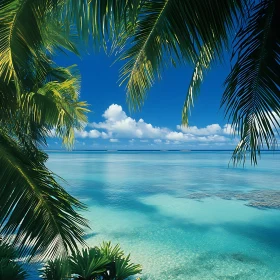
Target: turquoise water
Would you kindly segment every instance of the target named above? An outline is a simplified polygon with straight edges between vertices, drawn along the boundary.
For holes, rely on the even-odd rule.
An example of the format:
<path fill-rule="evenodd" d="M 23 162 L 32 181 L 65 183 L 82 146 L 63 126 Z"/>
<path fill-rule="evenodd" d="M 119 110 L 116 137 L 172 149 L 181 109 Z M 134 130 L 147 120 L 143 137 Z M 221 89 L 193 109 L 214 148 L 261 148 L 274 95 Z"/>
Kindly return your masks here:
<path fill-rule="evenodd" d="M 275 209 L 251 207 L 259 203 L 266 206 L 277 205 L 280 201 L 280 186 L 279 182 L 280 154 L 264 154 L 257 167 L 246 166 L 236 168 L 228 167 L 231 152 L 118 152 L 114 153 L 98 152 L 51 152 L 47 167 L 68 181 L 66 187 L 69 192 L 87 204 L 89 209 L 84 214 L 90 222 L 91 230 L 87 232 L 87 243 L 92 246 L 97 245 L 104 240 L 110 240 L 114 243 L 119 243 L 126 252 L 130 252 L 133 261 L 142 264 L 143 268 L 141 279 L 161 280 L 170 279 L 280 279 L 280 211 Z"/>

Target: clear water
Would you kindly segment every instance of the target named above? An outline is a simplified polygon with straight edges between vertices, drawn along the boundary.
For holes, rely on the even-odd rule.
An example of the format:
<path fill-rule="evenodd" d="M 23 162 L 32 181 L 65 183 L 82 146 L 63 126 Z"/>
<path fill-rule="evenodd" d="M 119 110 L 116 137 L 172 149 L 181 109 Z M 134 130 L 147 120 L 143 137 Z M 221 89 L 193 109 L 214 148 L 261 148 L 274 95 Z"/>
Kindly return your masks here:
<path fill-rule="evenodd" d="M 70 183 L 66 187 L 69 192 L 80 199 L 88 205 L 88 211 L 84 214 L 90 222 L 91 230 L 87 232 L 87 243 L 92 246 L 100 244 L 104 240 L 110 240 L 114 243 L 120 243 L 125 252 L 130 253 L 133 261 L 142 264 L 143 268 L 141 279 L 161 280 L 170 279 L 280 279 L 280 211 L 276 209 L 261 209 L 246 206 L 247 200 L 227 199 L 211 195 L 220 192 L 230 195 L 234 192 L 241 194 L 256 191 L 280 190 L 279 176 L 280 164 L 280 154 L 264 154 L 257 167 L 246 166 L 236 168 L 228 167 L 231 152 L 118 152 L 114 153 L 98 152 L 51 152 L 48 164 L 49 168 Z M 189 194 L 203 193 L 203 198 L 190 198 Z"/>

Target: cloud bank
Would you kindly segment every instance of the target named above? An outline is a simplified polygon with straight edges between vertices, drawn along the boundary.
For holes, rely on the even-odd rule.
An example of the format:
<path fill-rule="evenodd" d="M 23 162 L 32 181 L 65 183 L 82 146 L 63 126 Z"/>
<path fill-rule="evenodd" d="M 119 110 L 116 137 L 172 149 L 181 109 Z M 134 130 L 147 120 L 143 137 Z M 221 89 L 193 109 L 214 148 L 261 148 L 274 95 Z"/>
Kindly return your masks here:
<path fill-rule="evenodd" d="M 126 139 L 128 144 L 132 145 L 136 142 L 139 142 L 151 145 L 173 144 L 178 145 L 186 143 L 192 143 L 204 145 L 210 144 L 219 145 L 235 145 L 236 142 L 231 135 L 233 131 L 230 124 L 225 124 L 223 127 L 218 124 L 210 124 L 205 127 L 199 128 L 196 126 L 185 127 L 178 124 L 174 130 L 164 127 L 158 127 L 146 122 L 142 118 L 137 120 L 130 117 L 125 113 L 120 105 L 116 104 L 111 104 L 105 111 L 102 116 L 104 121 L 96 123 L 97 122 L 90 123 L 84 131 L 76 131 L 76 138 L 106 139 L 112 143 L 116 143 L 120 142 L 120 139 Z"/>

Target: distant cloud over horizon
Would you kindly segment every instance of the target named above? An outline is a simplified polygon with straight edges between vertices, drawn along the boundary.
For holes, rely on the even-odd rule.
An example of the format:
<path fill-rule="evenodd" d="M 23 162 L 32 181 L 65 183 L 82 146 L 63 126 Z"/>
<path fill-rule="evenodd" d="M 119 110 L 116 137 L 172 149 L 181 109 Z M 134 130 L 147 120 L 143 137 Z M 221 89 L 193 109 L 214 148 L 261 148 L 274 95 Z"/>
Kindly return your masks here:
<path fill-rule="evenodd" d="M 166 127 L 157 127 L 145 121 L 141 118 L 138 120 L 129 117 L 120 105 L 116 104 L 111 104 L 104 112 L 102 116 L 104 120 L 100 122 L 95 122 L 89 123 L 83 131 L 75 131 L 76 138 L 89 139 L 94 139 L 99 140 L 99 145 L 111 143 L 119 144 L 120 142 L 125 143 L 130 146 L 145 145 L 150 148 L 165 145 L 170 145 L 183 146 L 187 144 L 191 146 L 203 146 L 204 148 L 208 145 L 220 147 L 221 146 L 234 146 L 238 141 L 231 136 L 232 132 L 231 124 L 225 124 L 222 126 L 218 124 L 210 124 L 205 127 L 200 128 L 195 126 L 186 127 L 178 124 L 174 130 Z"/>

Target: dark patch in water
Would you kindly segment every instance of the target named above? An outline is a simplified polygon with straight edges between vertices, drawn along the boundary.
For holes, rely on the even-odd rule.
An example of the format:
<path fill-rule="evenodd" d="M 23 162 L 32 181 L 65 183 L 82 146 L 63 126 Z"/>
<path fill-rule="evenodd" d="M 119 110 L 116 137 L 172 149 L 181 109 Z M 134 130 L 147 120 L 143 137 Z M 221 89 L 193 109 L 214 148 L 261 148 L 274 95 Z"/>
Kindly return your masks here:
<path fill-rule="evenodd" d="M 237 199 L 235 200 L 249 201 L 244 205 L 264 210 L 267 209 L 280 209 L 280 191 L 272 190 L 260 190 L 256 191 L 244 192 L 229 191 L 215 192 L 209 191 L 205 191 L 193 192 L 184 197 L 189 199 L 193 199 L 201 201 L 202 199 L 209 198 L 217 197 L 226 200 L 230 200 Z"/>

